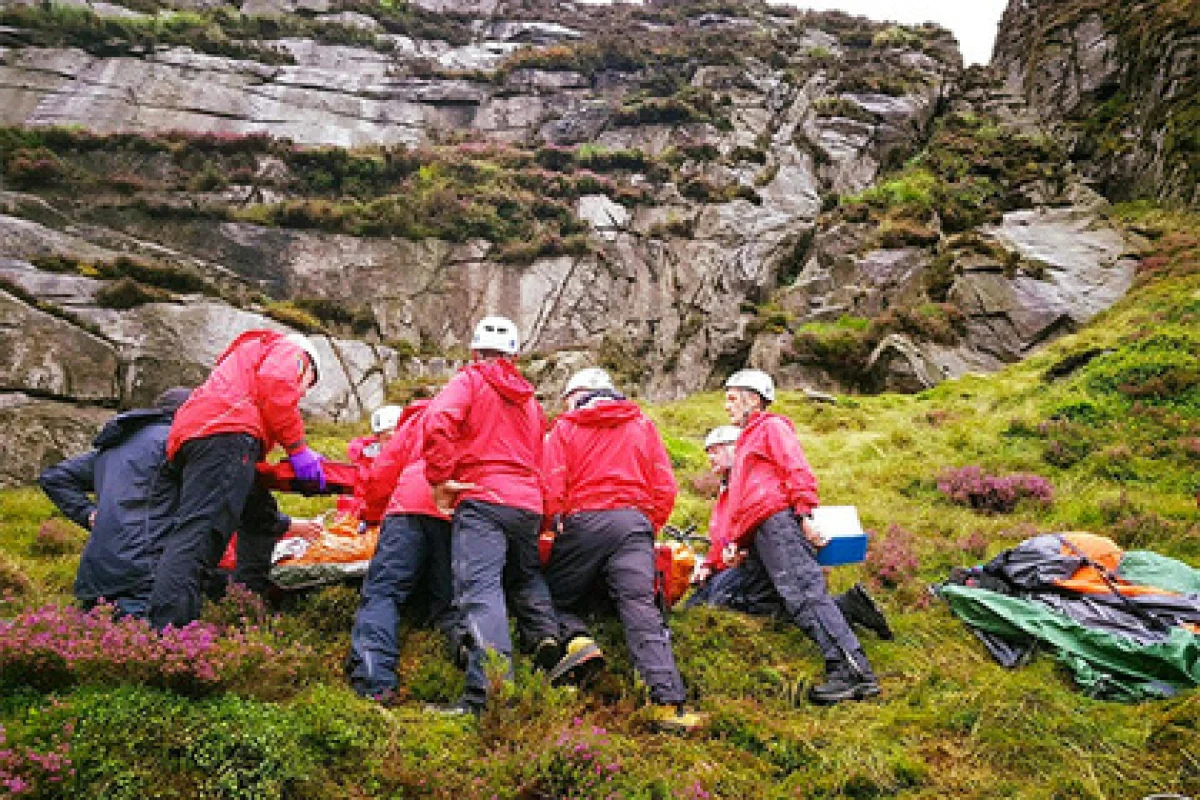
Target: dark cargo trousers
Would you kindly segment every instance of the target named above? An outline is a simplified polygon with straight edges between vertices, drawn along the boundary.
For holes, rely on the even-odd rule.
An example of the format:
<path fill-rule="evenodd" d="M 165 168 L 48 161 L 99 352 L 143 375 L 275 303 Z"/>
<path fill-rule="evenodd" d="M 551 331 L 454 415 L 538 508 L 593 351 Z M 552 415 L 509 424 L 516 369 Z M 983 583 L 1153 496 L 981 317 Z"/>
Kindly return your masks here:
<path fill-rule="evenodd" d="M 374 697 L 397 687 L 395 671 L 399 646 L 397 632 L 406 606 L 420 587 L 422 579 L 429 598 L 429 618 L 441 628 L 449 619 L 452 600 L 450 557 L 451 526 L 448 521 L 425 515 L 403 514 L 386 516 L 380 532 L 379 542 L 363 584 L 360 603 L 351 633 L 351 649 L 346 669 L 352 686 L 361 695 Z"/>
<path fill-rule="evenodd" d="M 239 531 L 235 580 L 258 592 L 266 589 L 272 546 L 280 534 L 278 507 L 269 492 L 255 486 L 255 465 L 260 457 L 261 444 L 249 434 L 223 433 L 184 442 L 171 464 L 172 474 L 179 483 L 179 498 L 175 523 L 164 535 L 149 600 L 149 616 L 152 626 L 160 630 L 169 624 L 179 628 L 199 618 L 204 587 L 212 583 L 215 568 L 234 530 Z"/>
<path fill-rule="evenodd" d="M 611 599 L 623 627 L 632 661 L 649 688 L 653 703 L 677 705 L 685 701 L 685 691 L 674 658 L 665 624 L 654 598 L 654 533 L 652 525 L 642 512 L 632 509 L 576 512 L 563 519 L 563 531 L 555 540 L 546 576 L 565 642 L 576 636 L 589 635 L 582 615 L 599 610 L 604 600 Z"/>
<path fill-rule="evenodd" d="M 743 565 L 749 572 L 752 586 L 758 571 L 765 573 L 781 600 L 787 617 L 813 639 L 825 659 L 827 672 L 831 675 L 857 672 L 869 676 L 871 671 L 858 639 L 826 588 L 823 572 L 816 560 L 815 551 L 805 538 L 799 522 L 791 509 L 773 514 L 758 527 L 749 553 Z"/>
<path fill-rule="evenodd" d="M 729 567 L 713 574 L 688 597 L 683 607 L 688 608 L 703 605 L 731 610 L 758 616 L 769 616 L 784 619 L 788 618 L 781 599 L 760 561 L 746 560 L 736 566 Z"/>
<path fill-rule="evenodd" d="M 465 631 L 465 643 L 469 651 L 463 702 L 479 709 L 487 702 L 488 690 L 485 662 L 489 650 L 499 653 L 511 667 L 512 644 L 509 632 L 505 586 L 514 608 L 522 638 L 534 644 L 544 638 L 558 638 L 558 622 L 540 567 L 537 546 L 541 515 L 528 510 L 470 499 L 458 503 L 453 517 L 451 543 L 454 604 Z"/>

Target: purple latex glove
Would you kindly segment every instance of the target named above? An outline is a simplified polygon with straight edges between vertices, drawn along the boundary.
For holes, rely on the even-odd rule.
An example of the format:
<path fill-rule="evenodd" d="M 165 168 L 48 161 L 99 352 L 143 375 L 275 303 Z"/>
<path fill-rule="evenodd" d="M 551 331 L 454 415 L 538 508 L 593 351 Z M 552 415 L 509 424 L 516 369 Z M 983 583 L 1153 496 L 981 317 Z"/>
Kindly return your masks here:
<path fill-rule="evenodd" d="M 294 471 L 296 479 L 300 482 L 317 485 L 319 491 L 324 491 L 326 487 L 326 481 L 321 464 L 322 457 L 310 448 L 306 446 L 287 457 Z"/>

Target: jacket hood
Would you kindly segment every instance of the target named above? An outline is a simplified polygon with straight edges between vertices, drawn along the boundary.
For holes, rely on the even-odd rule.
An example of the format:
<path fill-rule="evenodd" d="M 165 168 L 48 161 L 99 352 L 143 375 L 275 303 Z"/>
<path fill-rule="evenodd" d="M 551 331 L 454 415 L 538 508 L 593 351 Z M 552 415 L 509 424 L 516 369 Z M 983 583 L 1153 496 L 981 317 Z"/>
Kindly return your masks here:
<path fill-rule="evenodd" d="M 107 449 L 118 445 L 140 430 L 148 425 L 159 423 L 169 424 L 173 417 L 173 412 L 169 412 L 158 409 L 136 409 L 121 414 L 108 421 L 93 441 L 93 447 L 97 449 Z"/>
<path fill-rule="evenodd" d="M 405 406 L 394 428 L 397 431 L 407 422 L 419 414 L 423 413 L 432 400 L 428 398 L 423 398 L 411 402 Z"/>
<path fill-rule="evenodd" d="M 604 400 L 593 405 L 568 412 L 561 418 L 584 427 L 616 427 L 638 418 L 641 414 L 640 408 L 630 400 Z"/>
<path fill-rule="evenodd" d="M 524 403 L 534 396 L 534 388 L 508 359 L 488 359 L 470 364 L 465 368 L 473 371 L 483 377 L 506 401 L 514 403 Z"/>
<path fill-rule="evenodd" d="M 244 332 L 235 338 L 217 358 L 215 363 L 219 364 L 235 350 L 246 342 L 256 340 L 265 345 L 275 340 L 284 338 L 284 335 L 275 331 L 255 329 Z"/>
<path fill-rule="evenodd" d="M 750 431 L 760 426 L 770 419 L 777 419 L 782 421 L 786 425 L 788 429 L 794 433 L 795 429 L 794 423 L 787 417 L 782 415 L 764 411 L 756 411 L 750 415 L 744 427 L 741 435 L 739 441 L 745 440 Z"/>

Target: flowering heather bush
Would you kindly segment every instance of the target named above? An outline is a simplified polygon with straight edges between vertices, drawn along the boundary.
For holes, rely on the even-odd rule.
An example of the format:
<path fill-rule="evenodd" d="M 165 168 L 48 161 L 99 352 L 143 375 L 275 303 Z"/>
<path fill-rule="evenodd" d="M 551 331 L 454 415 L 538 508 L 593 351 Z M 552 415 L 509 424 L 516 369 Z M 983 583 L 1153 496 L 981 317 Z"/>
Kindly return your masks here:
<path fill-rule="evenodd" d="M 620 760 L 606 752 L 609 742 L 606 730 L 596 726 L 586 726 L 581 718 L 576 717 L 557 737 L 547 742 L 547 748 L 537 765 L 537 796 L 560 798 L 564 800 L 591 798 L 615 798 L 622 796 L 613 783 L 622 768 Z"/>
<path fill-rule="evenodd" d="M 32 549 L 35 554 L 52 556 L 80 552 L 85 537 L 79 529 L 65 520 L 55 518 L 44 521 L 38 530 Z"/>
<path fill-rule="evenodd" d="M 973 558 L 982 559 L 986 554 L 988 542 L 986 537 L 981 531 L 974 531 L 968 536 L 958 540 L 955 545 L 967 555 Z"/>
<path fill-rule="evenodd" d="M 865 562 L 865 567 L 869 576 L 869 580 L 875 587 L 896 588 L 915 576 L 919 568 L 919 561 L 915 551 L 915 538 L 913 533 L 893 523 L 888 529 L 886 537 L 881 538 L 873 531 L 869 531 L 870 540 L 874 543 L 869 550 Z"/>
<path fill-rule="evenodd" d="M 10 602 L 18 597 L 25 595 L 32 589 L 32 583 L 19 564 L 5 553 L 0 550 L 0 602 Z"/>
<path fill-rule="evenodd" d="M 28 686 L 49 691 L 78 683 L 103 684 L 137 682 L 191 694 L 204 694 L 230 689 L 247 688 L 259 694 L 275 683 L 293 678 L 306 652 L 304 648 L 278 648 L 252 637 L 256 629 L 224 631 L 208 623 L 196 622 L 179 629 L 168 628 L 159 635 L 143 620 L 128 618 L 114 620 L 112 606 L 101 605 L 86 613 L 74 608 L 49 605 L 0 622 L 0 687 Z"/>
<path fill-rule="evenodd" d="M 260 595 L 237 583 L 232 583 L 226 590 L 219 602 L 205 605 L 202 617 L 203 621 L 222 627 L 261 625 L 267 623 L 270 616 L 264 600 Z"/>
<path fill-rule="evenodd" d="M 70 748 L 68 739 L 73 730 L 73 725 L 68 723 L 63 741 L 47 752 L 42 752 L 26 747 L 8 746 L 5 727 L 0 724 L 0 793 L 5 797 L 32 797 L 50 794 L 75 774 L 69 754 Z"/>
<path fill-rule="evenodd" d="M 956 504 L 968 506 L 974 509 L 994 513 L 1010 513 L 1021 500 L 1028 500 L 1043 506 L 1049 506 L 1053 500 L 1053 487 L 1044 477 L 1030 473 L 1017 473 L 1005 476 L 986 475 L 978 466 L 968 466 L 957 469 L 946 470 L 938 478 L 938 490 Z"/>

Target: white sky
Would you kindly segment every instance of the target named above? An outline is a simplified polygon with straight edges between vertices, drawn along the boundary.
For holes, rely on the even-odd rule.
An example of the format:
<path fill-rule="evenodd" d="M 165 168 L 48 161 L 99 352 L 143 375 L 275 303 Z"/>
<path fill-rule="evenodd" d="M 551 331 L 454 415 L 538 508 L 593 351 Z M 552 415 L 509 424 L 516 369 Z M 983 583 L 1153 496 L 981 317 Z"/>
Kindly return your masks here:
<path fill-rule="evenodd" d="M 1008 0 L 770 0 L 774 3 L 819 10 L 839 10 L 881 21 L 893 21 L 910 24 L 933 21 L 952 31 L 959 43 L 966 64 L 985 63 L 989 61 L 999 19 Z"/>

